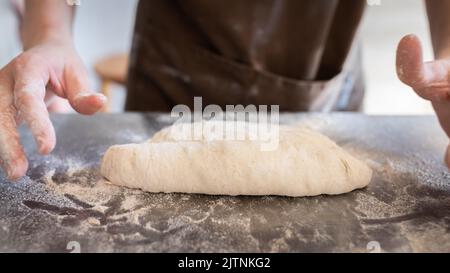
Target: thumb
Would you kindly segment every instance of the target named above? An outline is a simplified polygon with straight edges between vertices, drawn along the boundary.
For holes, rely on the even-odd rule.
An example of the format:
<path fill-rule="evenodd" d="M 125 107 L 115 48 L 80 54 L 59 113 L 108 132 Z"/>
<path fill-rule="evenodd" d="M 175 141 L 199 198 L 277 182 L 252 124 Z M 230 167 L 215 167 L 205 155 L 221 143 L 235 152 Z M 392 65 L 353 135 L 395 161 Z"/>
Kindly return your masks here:
<path fill-rule="evenodd" d="M 423 52 L 421 44 L 419 38 L 416 36 L 411 34 L 406 36 L 402 38 L 398 45 L 397 49 L 396 64 L 397 74 L 400 80 L 404 83 L 414 88 L 418 88 L 424 85 L 427 81 L 423 61 Z"/>
<path fill-rule="evenodd" d="M 411 34 L 402 38 L 398 45 L 397 51 L 396 62 L 397 75 L 402 82 L 412 87 L 417 94 L 427 100 L 435 100 L 448 97 L 448 85 L 449 81 L 448 77 L 450 69 L 450 62 L 446 60 L 441 60 L 423 63 L 423 52 L 421 43 L 418 37 Z"/>
<path fill-rule="evenodd" d="M 107 100 L 105 96 L 99 93 L 92 92 L 89 86 L 87 72 L 83 69 L 74 69 L 66 68 L 64 72 L 65 88 L 65 94 L 69 101 L 71 105 L 75 110 L 81 114 L 89 115 L 93 114 L 101 109 L 105 104 Z"/>

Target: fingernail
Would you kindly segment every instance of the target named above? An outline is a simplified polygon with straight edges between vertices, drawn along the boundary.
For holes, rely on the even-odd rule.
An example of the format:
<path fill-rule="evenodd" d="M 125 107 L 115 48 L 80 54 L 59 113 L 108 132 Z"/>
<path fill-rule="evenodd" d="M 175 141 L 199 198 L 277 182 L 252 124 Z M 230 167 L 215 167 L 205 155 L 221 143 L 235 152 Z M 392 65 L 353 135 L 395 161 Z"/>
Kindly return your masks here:
<path fill-rule="evenodd" d="M 17 179 L 21 178 L 20 173 L 19 175 L 17 169 L 13 166 L 8 166 L 7 169 L 6 174 L 7 172 L 7 176 L 9 180 L 14 181 L 19 180 Z"/>
<path fill-rule="evenodd" d="M 78 94 L 77 94 L 75 98 L 75 100 L 77 100 L 87 97 L 94 95 L 95 95 L 95 93 L 87 92 L 82 92 Z"/>
<path fill-rule="evenodd" d="M 54 145 L 51 145 L 53 144 L 46 141 L 42 140 L 38 142 L 39 144 L 38 143 L 39 151 L 38 149 L 39 154 L 44 155 L 48 155 L 54 149 Z"/>
<path fill-rule="evenodd" d="M 102 102 L 106 102 L 107 101 L 107 97 L 104 95 L 100 93 L 96 93 L 96 95 Z"/>
<path fill-rule="evenodd" d="M 84 98 L 94 96 L 98 98 L 103 102 L 106 102 L 107 100 L 106 96 L 100 93 L 84 92 L 83 93 L 79 93 L 75 98 L 76 102 L 77 101 Z"/>
<path fill-rule="evenodd" d="M 4 168 L 6 170 L 7 178 L 12 181 L 16 181 L 21 178 L 25 175 L 28 168 L 28 162 L 22 162 L 19 160 L 13 160 L 12 162 L 8 162 Z"/>

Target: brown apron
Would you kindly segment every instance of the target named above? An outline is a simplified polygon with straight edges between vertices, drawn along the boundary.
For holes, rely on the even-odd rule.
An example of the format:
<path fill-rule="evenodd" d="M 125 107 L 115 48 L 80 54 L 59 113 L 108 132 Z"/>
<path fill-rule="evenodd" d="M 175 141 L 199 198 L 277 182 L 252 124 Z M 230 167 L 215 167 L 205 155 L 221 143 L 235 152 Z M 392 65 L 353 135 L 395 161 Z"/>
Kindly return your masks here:
<path fill-rule="evenodd" d="M 358 110 L 361 104 L 364 91 L 359 52 L 353 41 L 365 6 L 364 0 L 208 0 L 146 0 L 139 3 L 130 65 L 126 111 L 170 111 L 176 104 L 184 104 L 192 107 L 196 96 L 203 97 L 203 104 L 232 105 L 279 105 L 281 111 L 323 111 Z"/>

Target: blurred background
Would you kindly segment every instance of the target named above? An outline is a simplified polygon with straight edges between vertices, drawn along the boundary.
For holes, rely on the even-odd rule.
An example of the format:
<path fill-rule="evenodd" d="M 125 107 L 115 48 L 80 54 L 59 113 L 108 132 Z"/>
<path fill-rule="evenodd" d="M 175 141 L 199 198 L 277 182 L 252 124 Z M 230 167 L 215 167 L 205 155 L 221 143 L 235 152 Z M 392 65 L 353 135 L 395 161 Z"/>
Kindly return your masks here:
<path fill-rule="evenodd" d="M 426 60 L 432 59 L 431 45 L 423 0 L 367 0 L 368 8 L 360 30 L 360 37 L 362 41 L 367 90 L 363 112 L 370 114 L 393 114 L 398 115 L 421 114 L 429 114 L 434 113 L 429 103 L 421 99 L 411 90 L 398 81 L 395 71 L 395 52 L 398 41 L 406 34 L 414 33 L 421 38 L 424 46 Z M 122 85 L 108 82 L 101 78 L 101 74 L 113 74 L 118 71 L 108 71 L 114 64 L 122 64 L 121 56 L 126 55 L 130 48 L 132 37 L 137 0 L 84 0 L 78 10 L 75 25 L 75 38 L 77 47 L 90 72 L 92 85 L 97 90 L 108 89 L 112 100 L 110 112 L 122 112 L 125 95 L 125 91 Z M 17 30 L 18 26 L 18 20 L 12 4 L 13 0 L 0 0 L 0 37 L 2 37 L 0 44 L 0 67 L 6 64 L 21 51 Z"/>

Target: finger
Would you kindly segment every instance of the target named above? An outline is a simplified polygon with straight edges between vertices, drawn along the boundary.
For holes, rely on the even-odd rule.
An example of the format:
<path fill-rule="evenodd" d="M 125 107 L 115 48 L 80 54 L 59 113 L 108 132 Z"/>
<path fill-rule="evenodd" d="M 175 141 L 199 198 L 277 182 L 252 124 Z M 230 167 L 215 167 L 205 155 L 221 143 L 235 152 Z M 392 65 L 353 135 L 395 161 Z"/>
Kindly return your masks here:
<path fill-rule="evenodd" d="M 13 105 L 13 99 L 12 92 L 13 86 L 12 81 L 12 77 L 6 76 L 4 72 L 0 72 L 0 97 L 1 95 L 0 104 L 0 164 L 7 176 L 11 180 L 15 180 L 25 175 L 26 171 L 28 168 L 28 162 L 20 142 L 20 138 L 17 129 L 15 118 L 16 111 Z"/>
<path fill-rule="evenodd" d="M 87 72 L 83 69 L 79 68 L 66 68 L 64 72 L 64 77 L 66 89 L 65 88 L 66 95 L 72 107 L 78 112 L 82 114 L 89 115 L 93 114 L 101 109 L 105 104 L 107 99 L 104 95 L 97 93 L 91 91 L 89 87 L 88 78 Z"/>
<path fill-rule="evenodd" d="M 46 92 L 45 94 L 44 101 L 47 107 L 47 108 L 58 98 L 60 97 L 58 96 L 57 96 L 55 92 L 50 89 L 47 84 Z"/>
<path fill-rule="evenodd" d="M 397 50 L 396 67 L 398 76 L 402 82 L 414 88 L 424 84 L 425 79 L 425 75 L 423 62 L 423 58 L 422 47 L 418 38 L 414 35 L 408 35 L 403 37 L 399 43 Z"/>
<path fill-rule="evenodd" d="M 450 101 L 434 101 L 436 102 L 432 102 L 433 107 L 436 113 L 440 123 L 445 132 L 449 137 L 450 135 Z M 447 148 L 446 153 L 444 159 L 444 161 L 448 168 L 450 168 L 450 144 Z"/>
<path fill-rule="evenodd" d="M 50 103 L 52 104 L 47 104 L 47 108 L 50 113 L 69 113 L 73 112 L 72 108 L 68 102 L 68 101 L 59 97 L 57 97 Z"/>
<path fill-rule="evenodd" d="M 400 80 L 414 89 L 418 95 L 426 99 L 431 100 L 447 99 L 449 91 L 449 79 L 450 63 L 446 61 L 436 61 L 423 63 L 423 50 L 419 39 L 414 35 L 407 35 L 399 43 L 397 50 L 397 58 L 396 63 L 397 73 Z"/>
<path fill-rule="evenodd" d="M 45 83 L 36 69 L 28 67 L 23 67 L 21 71 L 15 74 L 14 97 L 14 104 L 18 112 L 18 116 L 27 123 L 37 144 L 39 153 L 42 154 L 49 154 L 54 149 L 56 142 L 55 132 L 52 124 L 44 101 L 45 91 Z"/>
<path fill-rule="evenodd" d="M 450 136 L 450 101 L 433 101 L 432 104 L 438 118 L 440 124 L 443 129 L 448 136 Z"/>
<path fill-rule="evenodd" d="M 447 148 L 445 158 L 445 162 L 446 166 L 450 169 L 450 144 Z"/>
<path fill-rule="evenodd" d="M 73 112 L 73 109 L 69 103 L 68 100 L 57 95 L 56 94 L 47 84 L 46 92 L 44 100 L 45 104 L 49 113 L 69 113 Z"/>

